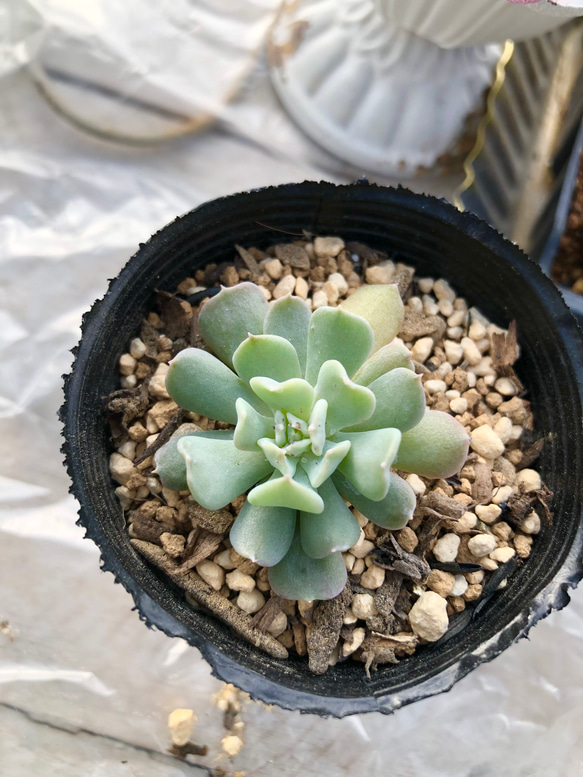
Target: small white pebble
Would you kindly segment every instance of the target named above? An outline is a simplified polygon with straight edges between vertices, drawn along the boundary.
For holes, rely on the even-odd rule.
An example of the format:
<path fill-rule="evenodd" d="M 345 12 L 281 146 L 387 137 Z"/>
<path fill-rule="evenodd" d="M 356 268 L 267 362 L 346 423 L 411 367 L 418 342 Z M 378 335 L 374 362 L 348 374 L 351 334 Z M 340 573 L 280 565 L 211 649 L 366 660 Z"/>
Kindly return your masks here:
<path fill-rule="evenodd" d="M 234 591 L 238 591 L 251 592 L 255 587 L 256 583 L 254 578 L 247 574 L 242 573 L 237 569 L 235 569 L 226 575 L 226 582 L 230 589 Z"/>
<path fill-rule="evenodd" d="M 498 569 L 498 563 L 492 559 L 488 557 L 482 557 L 480 560 L 480 564 L 484 570 L 491 571 Z"/>
<path fill-rule="evenodd" d="M 122 376 L 120 382 L 121 388 L 130 389 L 136 387 L 137 383 L 137 376 L 134 374 L 127 376 Z"/>
<path fill-rule="evenodd" d="M 120 503 L 123 510 L 128 510 L 133 500 L 134 492 L 129 490 L 126 486 L 120 485 L 115 489 L 115 493 Z"/>
<path fill-rule="evenodd" d="M 460 415 L 467 411 L 468 404 L 466 399 L 461 397 L 456 399 L 452 399 L 449 404 L 450 409 L 453 414 Z"/>
<path fill-rule="evenodd" d="M 495 522 L 501 514 L 501 508 L 496 504 L 490 504 L 488 505 L 478 505 L 475 507 L 475 511 L 480 520 L 487 524 L 491 524 Z"/>
<path fill-rule="evenodd" d="M 409 298 L 407 302 L 407 306 L 417 313 L 423 313 L 423 305 L 422 300 L 418 297 L 414 296 Z"/>
<path fill-rule="evenodd" d="M 256 588 L 251 591 L 242 591 L 237 598 L 236 603 L 239 608 L 248 614 L 252 614 L 260 610 L 265 605 L 265 598 L 261 592 Z"/>
<path fill-rule="evenodd" d="M 149 496 L 150 492 L 147 486 L 145 485 L 140 487 L 139 487 L 136 492 L 136 498 L 139 499 L 145 499 Z"/>
<path fill-rule="evenodd" d="M 437 303 L 434 298 L 428 295 L 424 295 L 422 299 L 423 307 L 423 311 L 426 316 L 431 316 L 439 314 L 439 307 Z"/>
<path fill-rule="evenodd" d="M 448 337 L 455 341 L 458 341 L 462 339 L 463 331 L 462 327 L 449 327 L 445 330 Z"/>
<path fill-rule="evenodd" d="M 270 301 L 272 297 L 272 293 L 270 289 L 264 286 L 259 286 L 259 287 L 261 291 L 264 295 L 267 301 Z"/>
<path fill-rule="evenodd" d="M 373 596 L 369 594 L 355 594 L 352 599 L 351 609 L 356 618 L 365 620 L 379 613 L 375 605 Z"/>
<path fill-rule="evenodd" d="M 336 256 L 344 249 L 345 245 L 344 241 L 340 237 L 332 236 L 326 237 L 316 237 L 313 244 L 316 255 L 321 256 Z"/>
<path fill-rule="evenodd" d="M 339 297 L 339 291 L 336 285 L 332 282 L 328 280 L 323 286 L 322 290 L 325 294 L 327 298 L 327 301 L 330 306 L 335 306 L 338 301 Z"/>
<path fill-rule="evenodd" d="M 342 646 L 342 655 L 345 657 L 350 655 L 356 651 L 362 644 L 365 638 L 365 632 L 364 628 L 360 627 L 356 628 L 352 631 L 352 641 L 350 642 L 345 641 Z"/>
<path fill-rule="evenodd" d="M 228 570 L 232 570 L 236 568 L 236 563 L 232 560 L 231 555 L 230 549 L 226 549 L 218 554 L 213 558 L 214 562 L 218 564 L 224 569 Z"/>
<path fill-rule="evenodd" d="M 385 570 L 375 564 L 371 564 L 362 574 L 360 578 L 360 585 L 365 588 L 370 589 L 377 589 L 384 583 L 385 575 Z"/>
<path fill-rule="evenodd" d="M 476 344 L 478 348 L 482 354 L 489 350 L 490 346 L 490 342 L 489 338 L 484 338 L 484 339 L 476 341 Z"/>
<path fill-rule="evenodd" d="M 168 715 L 168 726 L 173 744 L 179 747 L 183 747 L 188 743 L 196 722 L 198 718 L 191 709 L 175 709 Z"/>
<path fill-rule="evenodd" d="M 393 270 L 391 266 L 376 265 L 367 268 L 365 275 L 366 279 L 366 282 L 372 285 L 384 284 L 388 284 L 391 282 L 393 275 Z"/>
<path fill-rule="evenodd" d="M 451 593 L 452 596 L 462 596 L 468 588 L 468 583 L 463 575 L 455 575 L 455 581 Z"/>
<path fill-rule="evenodd" d="M 122 444 L 118 447 L 117 452 L 129 459 L 133 461 L 135 457 L 136 451 L 136 442 L 129 440 Z"/>
<path fill-rule="evenodd" d="M 519 440 L 522 435 L 523 431 L 523 427 L 519 425 L 513 425 L 512 428 L 511 436 L 510 437 L 510 441 L 515 441 Z"/>
<path fill-rule="evenodd" d="M 515 485 L 521 493 L 530 493 L 541 489 L 542 485 L 540 474 L 533 469 L 525 468 L 518 473 L 516 477 Z"/>
<path fill-rule="evenodd" d="M 363 558 L 356 558 L 352 570 L 352 574 L 358 576 L 364 571 L 365 567 L 365 562 Z"/>
<path fill-rule="evenodd" d="M 132 357 L 137 360 L 141 359 L 145 355 L 147 348 L 144 342 L 139 338 L 135 338 L 131 341 L 129 350 Z"/>
<path fill-rule="evenodd" d="M 495 372 L 492 366 L 492 361 L 490 356 L 485 356 L 474 366 L 469 366 L 468 372 L 472 372 L 476 377 L 480 377 L 495 376 Z"/>
<path fill-rule="evenodd" d="M 511 437 L 512 429 L 512 424 L 511 420 L 507 417 L 503 417 L 494 425 L 493 430 L 498 436 L 503 444 L 508 443 Z"/>
<path fill-rule="evenodd" d="M 348 290 L 348 285 L 346 280 L 341 273 L 336 272 L 331 274 L 328 279 L 328 281 L 334 284 L 338 290 L 339 296 L 344 296 Z"/>
<path fill-rule="evenodd" d="M 424 386 L 426 390 L 430 395 L 434 394 L 438 392 L 444 392 L 447 390 L 447 386 L 445 382 L 441 380 L 433 379 L 425 381 Z"/>
<path fill-rule="evenodd" d="M 452 303 L 449 299 L 440 299 L 438 303 L 439 312 L 443 317 L 448 318 L 452 315 L 454 311 Z"/>
<path fill-rule="evenodd" d="M 137 363 L 135 358 L 129 353 L 125 353 L 120 356 L 119 362 L 119 370 L 122 376 L 127 376 L 131 375 L 134 371 Z"/>
<path fill-rule="evenodd" d="M 456 342 L 453 340 L 446 340 L 444 346 L 446 357 L 450 364 L 455 365 L 459 364 L 463 356 L 463 348 L 461 344 Z"/>
<path fill-rule="evenodd" d="M 502 486 L 496 489 L 491 499 L 492 503 L 499 505 L 507 502 L 509 498 L 513 495 L 514 491 L 512 486 L 506 485 L 508 486 Z"/>
<path fill-rule="evenodd" d="M 314 310 L 328 305 L 328 298 L 325 292 L 321 289 L 314 292 L 312 299 L 312 305 Z"/>
<path fill-rule="evenodd" d="M 447 614 L 447 604 L 446 599 L 432 591 L 425 591 L 414 604 L 409 613 L 409 619 L 413 632 L 423 639 L 429 642 L 433 642 L 439 639 L 447 630 L 449 622 Z"/>
<path fill-rule="evenodd" d="M 448 389 L 445 393 L 446 398 L 449 400 L 460 398 L 461 395 L 459 391 L 454 389 Z"/>
<path fill-rule="evenodd" d="M 222 749 L 225 754 L 230 757 L 233 757 L 239 754 L 243 746 L 243 741 L 239 736 L 231 734 L 227 734 L 222 738 L 221 743 Z"/>
<path fill-rule="evenodd" d="M 430 278 L 421 278 L 418 282 L 418 286 L 420 291 L 424 294 L 429 294 L 433 287 L 434 279 Z"/>
<path fill-rule="evenodd" d="M 219 591 L 223 585 L 225 580 L 225 572 L 220 566 L 211 560 L 205 559 L 196 566 L 196 571 L 202 579 L 210 585 L 215 591 Z"/>
<path fill-rule="evenodd" d="M 280 280 L 283 272 L 283 266 L 280 260 L 276 258 L 266 261 L 263 266 L 266 272 L 272 280 Z"/>
<path fill-rule="evenodd" d="M 418 475 L 414 474 L 407 475 L 406 481 L 410 486 L 416 495 L 422 495 L 426 490 L 426 486 Z"/>
<path fill-rule="evenodd" d="M 273 291 L 273 298 L 277 300 L 282 297 L 293 292 L 296 284 L 296 278 L 291 274 L 286 276 L 285 276 L 278 282 Z"/>
<path fill-rule="evenodd" d="M 540 532 L 541 526 L 541 521 L 539 516 L 533 509 L 523 521 L 520 528 L 526 534 L 532 535 Z"/>
<path fill-rule="evenodd" d="M 487 459 L 496 459 L 504 453 L 505 447 L 503 442 L 489 425 L 485 424 L 471 431 L 470 436 L 470 444 L 472 449 L 481 456 Z"/>
<path fill-rule="evenodd" d="M 453 303 L 455 299 L 455 292 L 451 287 L 446 281 L 442 279 L 438 279 L 433 285 L 433 292 L 438 300 L 446 299 Z"/>
<path fill-rule="evenodd" d="M 447 322 L 448 327 L 452 328 L 456 328 L 462 326 L 465 321 L 466 314 L 464 310 L 456 310 L 448 317 Z"/>
<path fill-rule="evenodd" d="M 271 635 L 277 637 L 285 631 L 287 627 L 287 618 L 286 614 L 281 610 L 276 616 L 267 630 Z"/>
<path fill-rule="evenodd" d="M 168 364 L 162 363 L 158 365 L 158 366 L 148 385 L 148 390 L 151 395 L 161 399 L 171 399 L 166 389 L 165 379 L 169 368 Z"/>
<path fill-rule="evenodd" d="M 306 280 L 301 277 L 297 277 L 295 285 L 295 295 L 305 300 L 307 299 L 309 291 L 309 286 Z"/>
<path fill-rule="evenodd" d="M 468 332 L 470 339 L 476 341 L 480 341 L 485 337 L 486 333 L 486 329 L 484 325 L 478 320 L 474 319 L 471 324 Z"/>
<path fill-rule="evenodd" d="M 370 553 L 375 547 L 373 542 L 364 538 L 364 533 L 361 532 L 361 536 L 357 542 L 349 551 L 354 557 L 358 559 L 362 559 Z"/>
<path fill-rule="evenodd" d="M 357 622 L 358 619 L 349 608 L 348 611 L 347 609 L 343 618 L 343 624 L 346 625 L 351 625 Z"/>
<path fill-rule="evenodd" d="M 484 533 L 471 537 L 468 543 L 468 549 L 474 556 L 480 558 L 488 555 L 493 551 L 498 541 L 494 535 Z"/>
<path fill-rule="evenodd" d="M 470 511 L 466 511 L 457 522 L 455 525 L 455 529 L 456 533 L 466 533 L 472 530 L 476 526 L 478 518 L 475 514 Z"/>
<path fill-rule="evenodd" d="M 109 465 L 110 473 L 113 479 L 122 485 L 124 485 L 135 471 L 133 463 L 126 457 L 116 452 L 110 455 Z"/>
<path fill-rule="evenodd" d="M 355 557 L 350 553 L 346 552 L 342 554 L 345 565 L 348 573 L 352 572 L 355 562 Z"/>
<path fill-rule="evenodd" d="M 412 359 L 420 363 L 424 363 L 430 355 L 433 349 L 434 343 L 433 339 L 430 337 L 423 337 L 416 341 L 411 349 Z"/>
<path fill-rule="evenodd" d="M 443 562 L 453 562 L 456 558 L 460 543 L 460 537 L 454 533 L 448 533 L 439 538 L 436 542 L 433 548 L 433 554 L 438 561 Z"/>
<path fill-rule="evenodd" d="M 465 360 L 471 366 L 475 366 L 479 364 L 482 358 L 482 356 L 475 342 L 467 337 L 461 339 L 461 343 L 463 350 L 463 356 Z"/>
<path fill-rule="evenodd" d="M 516 552 L 514 548 L 508 547 L 502 547 L 494 550 L 489 554 L 491 559 L 499 563 L 505 563 L 515 556 Z"/>
<path fill-rule="evenodd" d="M 447 361 L 445 361 L 438 367 L 434 374 L 436 374 L 440 379 L 444 379 L 447 375 L 453 371 L 452 365 Z"/>
<path fill-rule="evenodd" d="M 468 372 L 467 375 L 468 384 L 469 388 L 473 388 L 476 386 L 477 378 L 475 374 L 471 372 Z"/>
<path fill-rule="evenodd" d="M 516 395 L 518 391 L 514 383 L 510 378 L 504 377 L 499 377 L 495 382 L 494 386 L 497 392 L 504 396 L 510 397 Z"/>

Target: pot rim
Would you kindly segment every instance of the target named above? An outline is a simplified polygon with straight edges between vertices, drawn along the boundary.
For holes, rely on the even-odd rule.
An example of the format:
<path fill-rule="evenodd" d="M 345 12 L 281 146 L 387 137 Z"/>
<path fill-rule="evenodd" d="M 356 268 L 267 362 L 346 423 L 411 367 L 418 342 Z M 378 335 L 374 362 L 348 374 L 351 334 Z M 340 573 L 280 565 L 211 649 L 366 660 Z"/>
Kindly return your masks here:
<path fill-rule="evenodd" d="M 474 668 L 498 655 L 512 643 L 525 636 L 536 623 L 554 610 L 562 609 L 570 600 L 568 589 L 576 586 L 583 576 L 583 525 L 581 521 L 564 563 L 549 583 L 521 609 L 520 613 L 500 630 L 472 650 L 459 656 L 442 671 L 422 682 L 412 683 L 397 692 L 376 691 L 364 697 L 329 697 L 283 685 L 237 662 L 201 634 L 192 631 L 153 598 L 164 599 L 157 587 L 135 577 L 124 567 L 123 560 L 90 511 L 84 506 L 86 490 L 79 477 L 80 468 L 72 441 L 76 426 L 78 408 L 72 398 L 83 382 L 83 370 L 90 354 L 92 333 L 100 329 L 107 317 L 108 310 L 123 287 L 134 263 L 147 261 L 158 249 L 158 244 L 171 239 L 185 219 L 208 212 L 210 216 L 235 198 L 253 194 L 280 193 L 317 187 L 321 193 L 335 193 L 339 196 L 355 197 L 360 188 L 382 190 L 383 196 L 399 199 L 403 204 L 421 209 L 432 207 L 431 216 L 476 239 L 498 254 L 508 253 L 511 245 L 525 279 L 542 287 L 547 295 L 547 303 L 560 324 L 574 374 L 579 376 L 579 403 L 583 407 L 583 339 L 577 324 L 554 285 L 534 262 L 493 228 L 471 213 L 461 213 L 445 200 L 414 193 L 401 187 L 384 187 L 361 180 L 352 184 L 338 185 L 322 182 L 305 182 L 258 188 L 206 202 L 162 228 L 140 247 L 109 286 L 108 291 L 83 317 L 81 341 L 73 350 L 75 358 L 69 374 L 64 377 L 65 400 L 59 412 L 65 440 L 62 448 L 68 473 L 72 482 L 69 490 L 81 504 L 77 523 L 86 529 L 86 535 L 96 543 L 100 551 L 102 570 L 111 572 L 132 596 L 141 619 L 151 628 L 155 626 L 169 636 L 182 637 L 199 649 L 217 678 L 243 688 L 255 699 L 287 709 L 340 718 L 350 714 L 375 711 L 387 714 L 416 700 L 447 691 Z M 321 207 L 334 204 L 332 198 Z"/>

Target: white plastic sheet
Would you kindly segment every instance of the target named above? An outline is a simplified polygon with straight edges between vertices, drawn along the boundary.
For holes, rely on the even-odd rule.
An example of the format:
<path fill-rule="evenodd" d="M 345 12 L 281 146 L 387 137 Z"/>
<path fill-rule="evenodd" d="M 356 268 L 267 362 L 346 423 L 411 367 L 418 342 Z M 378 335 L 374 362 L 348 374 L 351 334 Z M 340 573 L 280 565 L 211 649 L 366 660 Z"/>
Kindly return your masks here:
<path fill-rule="evenodd" d="M 90 41 L 96 53 L 105 42 L 113 49 L 121 33 L 111 27 L 106 0 L 49 0 L 25 7 L 23 0 L 1 6 L 2 77 L 0 84 L 0 777 L 116 777 L 197 774 L 196 769 L 168 756 L 167 714 L 176 707 L 191 707 L 200 718 L 194 738 L 209 745 L 209 756 L 197 762 L 256 777 L 366 774 L 375 777 L 579 777 L 583 772 L 583 595 L 576 592 L 572 606 L 539 624 L 530 637 L 463 680 L 448 694 L 413 705 L 388 718 L 376 714 L 341 720 L 322 720 L 251 704 L 243 708 L 245 748 L 232 762 L 219 759 L 222 717 L 209 698 L 220 686 L 194 648 L 146 628 L 132 609 L 130 596 L 99 570 L 99 554 L 75 524 L 76 508 L 61 461 L 57 410 L 61 402 L 61 374 L 70 368 L 70 349 L 78 339 L 81 316 L 142 241 L 175 216 L 212 197 L 247 188 L 302 179 L 350 180 L 351 174 L 305 140 L 287 118 L 272 95 L 261 53 L 261 32 L 250 41 L 213 40 L 218 53 L 257 50 L 237 100 L 218 111 L 218 122 L 203 133 L 141 149 L 102 141 L 74 127 L 45 103 L 25 64 L 39 56 L 40 37 L 56 34 L 64 41 L 65 19 L 78 18 L 80 8 L 93 14 Z M 232 2 L 227 29 L 234 30 L 253 14 L 255 30 L 266 30 L 274 3 Z M 447 195 L 455 180 L 415 181 L 415 187 Z M 148 9 L 204 7 L 203 3 L 144 2 Z M 156 46 L 156 25 L 150 20 L 141 32 Z"/>

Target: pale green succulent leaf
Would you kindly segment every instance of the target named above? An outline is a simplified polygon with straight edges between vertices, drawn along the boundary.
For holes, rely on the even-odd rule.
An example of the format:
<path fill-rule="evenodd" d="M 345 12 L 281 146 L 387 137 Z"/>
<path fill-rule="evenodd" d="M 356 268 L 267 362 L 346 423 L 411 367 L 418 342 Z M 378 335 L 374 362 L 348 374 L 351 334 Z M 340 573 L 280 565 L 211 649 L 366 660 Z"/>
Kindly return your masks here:
<path fill-rule="evenodd" d="M 321 307 L 312 314 L 309 329 L 306 374 L 306 378 L 312 385 L 316 383 L 321 366 L 328 360 L 338 360 L 344 367 L 350 377 L 356 372 L 370 354 L 374 338 L 373 331 L 366 320 L 341 308 Z"/>
<path fill-rule="evenodd" d="M 236 552 L 262 566 L 274 566 L 287 554 L 294 536 L 297 517 L 297 511 L 284 507 L 265 507 L 253 505 L 246 499 L 231 529 L 229 537 L 232 545 Z"/>
<path fill-rule="evenodd" d="M 279 410 L 275 410 L 274 415 L 274 425 L 275 441 L 278 446 L 283 446 L 286 442 L 286 418 L 283 412 Z"/>
<path fill-rule="evenodd" d="M 415 494 L 407 482 L 394 473 L 390 473 L 390 485 L 386 496 L 381 501 L 373 501 L 363 496 L 340 472 L 336 472 L 332 478 L 334 484 L 341 495 L 366 517 L 374 523 L 383 528 L 391 530 L 397 530 L 404 527 L 412 517 L 416 506 L 416 499 Z"/>
<path fill-rule="evenodd" d="M 313 405 L 313 388 L 305 380 L 294 378 L 280 383 L 269 378 L 255 377 L 250 380 L 250 387 L 260 399 L 274 411 L 288 411 L 307 421 Z"/>
<path fill-rule="evenodd" d="M 344 588 L 347 578 L 346 568 L 341 553 L 333 553 L 321 559 L 313 559 L 304 552 L 302 548 L 299 533 L 296 529 L 296 534 L 289 550 L 285 557 L 276 565 L 269 569 L 268 578 L 271 587 L 276 594 L 289 599 L 300 599 L 310 601 L 331 599 L 337 596 Z"/>
<path fill-rule="evenodd" d="M 341 308 L 364 318 L 370 325 L 374 333 L 374 343 L 372 347 L 372 354 L 394 339 L 401 327 L 404 317 L 404 307 L 397 286 L 393 284 L 379 284 L 377 285 L 364 285 L 358 288 L 346 301 L 342 302 Z"/>
<path fill-rule="evenodd" d="M 387 494 L 390 483 L 390 468 L 397 454 L 401 438 L 401 432 L 397 429 L 388 428 L 354 433 L 341 432 L 336 435 L 336 440 L 347 440 L 351 441 L 351 447 L 347 455 L 340 463 L 338 468 L 359 491 L 368 498 L 374 501 L 382 500 Z"/>
<path fill-rule="evenodd" d="M 429 478 L 450 477 L 459 471 L 467 458 L 470 438 L 462 425 L 449 414 L 439 411 L 427 410 L 419 424 L 403 434 L 395 465 L 399 469 Z"/>
<path fill-rule="evenodd" d="M 299 297 L 286 296 L 271 303 L 264 322 L 264 333 L 283 337 L 290 341 L 296 351 L 301 371 L 301 376 L 305 374 L 307 351 L 308 332 L 311 315 L 311 311 L 309 305 Z"/>
<path fill-rule="evenodd" d="M 293 478 L 297 468 L 298 460 L 297 458 L 286 456 L 286 449 L 278 447 L 272 439 L 263 438 L 258 441 L 259 448 L 260 447 L 269 463 L 283 475 L 287 475 Z"/>
<path fill-rule="evenodd" d="M 186 464 L 188 489 L 201 506 L 211 510 L 217 510 L 224 507 L 272 471 L 272 467 L 262 452 L 256 453 L 237 449 L 232 439 L 232 432 L 228 432 L 225 439 L 209 439 L 196 435 L 179 438 L 177 447 L 179 454 L 184 457 Z"/>
<path fill-rule="evenodd" d="M 258 439 L 274 435 L 274 419 L 260 414 L 247 402 L 240 397 L 236 402 L 237 422 L 233 437 L 235 446 L 241 450 L 259 452 Z"/>
<path fill-rule="evenodd" d="M 319 456 L 322 454 L 326 440 L 326 424 L 328 408 L 328 404 L 325 399 L 319 399 L 314 405 L 308 423 L 308 432 L 312 450 L 315 456 Z"/>
<path fill-rule="evenodd" d="M 232 439 L 233 431 L 213 430 L 190 433 L 170 438 L 162 447 L 157 450 L 154 456 L 154 473 L 158 474 L 164 486 L 172 490 L 186 490 L 188 486 L 185 459 L 177 452 L 178 440 L 185 436 L 197 436 L 209 439 Z"/>
<path fill-rule="evenodd" d="M 311 441 L 308 437 L 291 443 L 285 447 L 286 455 L 291 457 L 298 458 L 302 456 L 311 446 Z"/>
<path fill-rule="evenodd" d="M 239 345 L 251 334 L 262 334 L 264 321 L 269 307 L 265 296 L 257 285 L 247 282 L 228 288 L 223 288 L 217 295 L 206 302 L 200 311 L 198 322 L 200 334 L 209 348 L 228 366 L 233 367 L 232 357 Z"/>
<path fill-rule="evenodd" d="M 308 436 L 308 423 L 302 419 L 299 418 L 292 413 L 288 412 L 286 415 L 288 424 L 295 430 L 299 431 L 302 436 Z"/>
<path fill-rule="evenodd" d="M 324 501 L 324 511 L 317 515 L 300 512 L 300 531 L 302 548 L 307 555 L 316 559 L 325 557 L 337 551 L 344 551 L 351 547 L 358 541 L 360 534 L 360 528 L 355 518 L 334 486 L 331 480 L 326 480 L 317 491 Z"/>
<path fill-rule="evenodd" d="M 366 420 L 356 426 L 350 427 L 349 431 L 362 431 L 383 428 L 396 428 L 403 432 L 407 431 L 417 425 L 423 417 L 426 408 L 424 391 L 421 381 L 421 376 L 404 368 L 396 368 L 373 381 L 368 387 L 375 397 L 376 405 L 373 414 Z"/>
<path fill-rule="evenodd" d="M 241 379 L 248 383 L 253 376 L 267 377 L 280 382 L 294 378 L 300 378 L 301 374 L 298 358 L 293 345 L 287 340 L 281 337 L 273 335 L 251 335 L 238 346 L 233 355 L 233 367 Z"/>
<path fill-rule="evenodd" d="M 326 442 L 323 455 L 317 456 L 312 453 L 306 453 L 301 460 L 301 465 L 308 477 L 313 488 L 319 488 L 333 473 L 350 450 L 351 444 L 349 440 L 335 443 Z"/>
<path fill-rule="evenodd" d="M 259 401 L 257 397 L 235 374 L 232 370 L 211 354 L 198 348 L 188 348 L 181 351 L 171 362 L 166 377 L 166 389 L 174 401 L 186 410 L 198 413 L 209 418 L 233 424 L 237 423 L 236 402 L 240 396 L 259 410 L 266 410 L 265 405 Z"/>
<path fill-rule="evenodd" d="M 350 380 L 343 365 L 338 360 L 328 360 L 321 366 L 315 388 L 316 406 L 319 399 L 325 399 L 328 404 L 326 422 L 330 433 L 343 428 L 361 423 L 370 417 L 375 409 L 375 396 L 367 387 L 357 385 Z"/>
<path fill-rule="evenodd" d="M 371 355 L 362 366 L 353 379 L 355 383 L 364 386 L 368 386 L 375 380 L 391 370 L 398 368 L 403 368 L 414 371 L 414 367 L 409 349 L 403 343 L 396 341 L 392 341 Z"/>
<path fill-rule="evenodd" d="M 294 478 L 288 475 L 281 475 L 278 471 L 267 481 L 253 488 L 248 495 L 248 500 L 253 504 L 261 506 L 281 506 L 312 513 L 320 513 L 324 507 L 323 501 L 317 492 L 310 486 L 308 477 L 299 469 Z"/>

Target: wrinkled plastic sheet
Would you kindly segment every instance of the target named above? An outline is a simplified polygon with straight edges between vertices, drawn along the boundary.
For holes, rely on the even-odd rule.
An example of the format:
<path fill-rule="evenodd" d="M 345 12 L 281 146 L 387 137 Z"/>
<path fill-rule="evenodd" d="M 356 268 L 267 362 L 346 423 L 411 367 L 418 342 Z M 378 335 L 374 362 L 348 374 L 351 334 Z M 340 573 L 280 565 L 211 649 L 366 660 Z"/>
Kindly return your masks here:
<path fill-rule="evenodd" d="M 83 314 L 140 243 L 169 220 L 208 199 L 247 188 L 306 179 L 350 180 L 350 173 L 303 138 L 282 111 L 272 93 L 262 54 L 262 41 L 276 6 L 267 0 L 231 3 L 229 25 L 219 23 L 228 4 L 199 3 L 123 2 L 125 23 L 106 0 L 4 1 L 0 9 L 0 365 L 0 777 L 175 775 L 198 773 L 198 769 L 168 756 L 167 714 L 176 707 L 192 708 L 200 718 L 193 738 L 210 746 L 209 756 L 198 763 L 261 777 L 283 774 L 332 777 L 360 773 L 376 777 L 579 777 L 583 772 L 583 594 L 575 592 L 572 605 L 538 625 L 529 638 L 467 676 L 447 694 L 412 705 L 389 717 L 374 714 L 339 720 L 323 720 L 248 703 L 243 709 L 245 747 L 232 763 L 219 758 L 223 719 L 210 697 L 220 686 L 194 647 L 149 630 L 140 622 L 129 595 L 99 568 L 99 553 L 75 524 L 76 508 L 59 455 L 60 427 L 55 414 L 61 402 L 61 374 L 68 370 Z M 144 147 L 117 144 L 82 131 L 47 101 L 38 80 L 46 38 L 53 35 L 51 66 L 67 64 L 66 40 L 81 32 L 95 62 L 111 55 L 135 78 L 136 104 L 160 98 L 170 114 L 193 115 L 200 109 L 217 115 L 204 131 Z M 244 79 L 242 90 L 225 105 L 220 80 L 194 85 L 185 99 L 183 75 L 169 67 L 169 43 L 179 44 L 180 14 L 207 9 L 213 20 L 205 39 L 213 72 Z M 453 182 L 416 180 L 414 187 L 448 195 Z M 141 27 L 136 15 L 130 38 L 127 22 L 147 6 Z"/>

